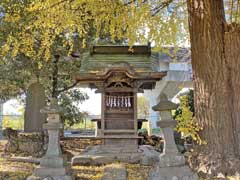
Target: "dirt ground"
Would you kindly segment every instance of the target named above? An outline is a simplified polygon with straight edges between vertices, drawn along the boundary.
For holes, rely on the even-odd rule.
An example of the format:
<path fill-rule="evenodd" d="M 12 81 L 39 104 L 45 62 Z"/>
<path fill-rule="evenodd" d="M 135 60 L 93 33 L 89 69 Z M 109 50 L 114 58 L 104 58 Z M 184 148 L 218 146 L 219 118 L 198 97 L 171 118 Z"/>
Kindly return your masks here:
<path fill-rule="evenodd" d="M 37 165 L 32 163 L 20 162 L 13 161 L 9 159 L 9 154 L 7 155 L 3 153 L 4 146 L 6 143 L 6 141 L 0 141 L 0 180 L 26 180 L 27 177 L 32 174 L 33 170 Z M 72 170 L 76 180 L 100 180 L 103 174 L 104 166 L 72 166 Z M 95 144 L 99 144 L 102 142 L 97 140 L 83 139 L 84 140 L 75 139 L 69 140 L 61 142 L 64 148 L 64 154 L 70 159 L 72 155 L 80 154 L 86 146 Z M 125 164 L 128 174 L 128 180 L 150 180 L 148 176 L 151 166 L 143 166 L 136 164 L 135 165 L 131 164 Z"/>
<path fill-rule="evenodd" d="M 8 154 L 4 153 L 4 147 L 7 141 L 5 140 L 0 140 L 0 180 L 26 180 L 27 177 L 32 174 L 33 170 L 38 165 L 31 163 L 14 161 L 9 159 L 10 156 L 21 156 L 21 154 Z M 79 155 L 87 146 L 101 144 L 101 140 L 92 139 L 69 138 L 61 140 L 61 144 L 63 148 L 63 153 L 66 158 L 69 162 L 74 155 Z M 73 166 L 72 169 L 73 174 L 77 180 L 100 180 L 103 175 L 104 166 Z M 150 180 L 149 176 L 149 172 L 152 167 L 150 166 L 144 166 L 137 164 L 125 164 L 126 168 L 127 168 L 128 180 Z M 229 177 L 225 178 L 217 177 L 213 179 L 216 180 L 240 180 L 238 177 Z M 201 178 L 199 180 L 214 180 L 208 178 Z"/>

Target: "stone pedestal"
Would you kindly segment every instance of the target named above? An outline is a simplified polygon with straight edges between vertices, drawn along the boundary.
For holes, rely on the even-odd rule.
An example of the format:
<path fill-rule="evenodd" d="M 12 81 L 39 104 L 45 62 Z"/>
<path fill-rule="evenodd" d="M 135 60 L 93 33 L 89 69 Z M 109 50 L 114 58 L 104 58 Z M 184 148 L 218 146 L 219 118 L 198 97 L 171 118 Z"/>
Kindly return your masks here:
<path fill-rule="evenodd" d="M 185 159 L 183 155 L 179 152 L 175 143 L 174 137 L 174 133 L 173 129 L 174 129 L 177 123 L 175 120 L 169 119 L 171 118 L 166 116 L 171 116 L 171 114 L 166 112 L 161 112 L 162 116 L 162 118 L 170 118 L 168 119 L 162 120 L 157 122 L 157 125 L 162 128 L 162 129 L 164 136 L 165 143 L 164 145 L 163 154 L 161 154 L 159 158 L 160 158 L 159 165 L 160 167 L 173 166 L 178 166 L 185 165 Z"/>
<path fill-rule="evenodd" d="M 39 177 L 40 179 L 44 179 L 45 178 L 50 177 L 55 180 L 72 180 L 72 178 L 64 165 L 64 161 L 62 155 L 59 139 L 59 130 L 64 127 L 63 126 L 61 122 L 60 124 L 60 110 L 57 104 L 56 100 L 53 100 L 50 106 L 40 111 L 44 113 L 48 114 L 48 122 L 42 126 L 42 127 L 48 131 L 49 138 L 48 147 L 46 154 L 41 158 L 40 162 L 40 166 L 35 169 L 33 175 L 34 176 L 29 176 L 27 180 L 34 180 L 34 178 Z"/>
<path fill-rule="evenodd" d="M 172 119 L 171 110 L 176 109 L 177 105 L 168 100 L 166 95 L 164 94 L 163 93 L 160 97 L 160 103 L 153 107 L 153 110 L 158 111 L 160 112 L 161 120 L 157 122 L 157 125 L 162 128 L 162 129 L 164 136 L 165 141 L 163 153 L 160 155 L 159 159 L 159 163 L 156 164 L 154 168 L 150 173 L 151 180 L 196 180 L 198 179 L 197 175 L 192 172 L 189 167 L 185 165 L 185 158 L 183 154 L 179 153 L 174 139 L 174 129 L 177 123 L 176 121 Z"/>

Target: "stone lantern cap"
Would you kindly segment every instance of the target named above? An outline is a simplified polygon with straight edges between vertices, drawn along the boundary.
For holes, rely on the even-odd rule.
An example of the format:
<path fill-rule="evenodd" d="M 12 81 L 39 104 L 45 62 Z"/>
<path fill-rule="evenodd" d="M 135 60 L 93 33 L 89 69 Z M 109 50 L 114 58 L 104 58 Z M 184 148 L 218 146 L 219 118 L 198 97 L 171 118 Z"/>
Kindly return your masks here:
<path fill-rule="evenodd" d="M 57 98 L 56 100 L 55 98 L 51 100 L 50 105 L 45 107 L 46 108 L 41 109 L 41 113 L 52 114 L 58 114 L 62 113 L 62 108 L 60 108 L 57 102 Z"/>
<path fill-rule="evenodd" d="M 178 105 L 179 104 L 172 103 L 174 102 L 169 101 L 166 95 L 167 94 L 162 93 L 160 96 L 160 102 L 156 105 L 151 108 L 155 111 L 165 111 L 170 110 L 177 109 Z"/>

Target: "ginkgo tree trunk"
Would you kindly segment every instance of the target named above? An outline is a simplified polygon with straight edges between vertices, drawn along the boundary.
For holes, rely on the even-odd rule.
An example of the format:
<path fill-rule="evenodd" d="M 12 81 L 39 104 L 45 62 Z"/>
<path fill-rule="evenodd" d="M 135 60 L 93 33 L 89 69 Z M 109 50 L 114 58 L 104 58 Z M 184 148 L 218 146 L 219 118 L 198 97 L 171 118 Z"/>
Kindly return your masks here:
<path fill-rule="evenodd" d="M 199 148 L 201 155 L 197 164 L 203 163 L 216 172 L 221 172 L 227 174 L 236 172 L 240 165 L 239 161 L 240 153 L 240 67 L 240 27 L 236 24 L 227 24 L 225 17 L 224 6 L 223 0 L 188 0 L 189 25 L 190 33 L 192 59 L 193 73 L 194 77 L 195 115 L 199 123 L 203 129 L 201 133 L 202 137 L 207 143 Z"/>

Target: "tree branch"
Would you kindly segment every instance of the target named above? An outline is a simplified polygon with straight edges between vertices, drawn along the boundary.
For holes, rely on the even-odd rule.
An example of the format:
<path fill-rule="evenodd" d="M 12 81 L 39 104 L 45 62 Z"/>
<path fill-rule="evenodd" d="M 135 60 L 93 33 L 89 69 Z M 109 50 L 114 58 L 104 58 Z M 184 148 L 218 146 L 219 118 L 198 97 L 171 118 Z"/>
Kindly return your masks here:
<path fill-rule="evenodd" d="M 158 13 L 163 9 L 168 6 L 174 1 L 172 0 L 167 0 L 161 3 L 157 6 L 151 10 L 151 15 L 154 16 Z"/>
<path fill-rule="evenodd" d="M 136 0 L 133 0 L 129 1 L 123 4 L 126 6 L 130 5 L 131 4 L 136 2 Z M 142 0 L 141 4 L 142 3 L 143 4 L 147 2 L 147 0 Z"/>
<path fill-rule="evenodd" d="M 127 6 L 135 2 L 136 2 L 136 0 L 133 0 L 129 1 L 123 4 L 126 6 Z"/>
<path fill-rule="evenodd" d="M 79 82 L 77 81 L 75 82 L 71 85 L 60 90 L 58 90 L 58 94 L 59 94 L 72 88 L 76 86 Z"/>

